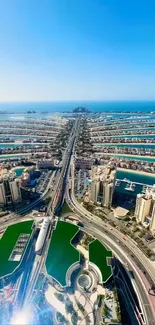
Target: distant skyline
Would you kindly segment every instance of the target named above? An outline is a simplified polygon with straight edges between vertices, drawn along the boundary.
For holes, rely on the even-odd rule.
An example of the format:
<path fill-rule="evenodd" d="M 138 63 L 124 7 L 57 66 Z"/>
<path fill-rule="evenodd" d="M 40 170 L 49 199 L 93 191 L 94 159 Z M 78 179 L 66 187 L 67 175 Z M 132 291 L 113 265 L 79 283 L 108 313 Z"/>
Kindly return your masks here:
<path fill-rule="evenodd" d="M 120 100 L 155 100 L 155 21 L 154 17 L 155 9 L 155 0 L 144 1 L 136 0 L 127 1 L 121 0 L 31 0 L 24 1 L 16 0 L 0 0 L 0 102 L 6 102 L 59 101 L 68 100 L 81 102 L 85 100 L 95 101 Z"/>

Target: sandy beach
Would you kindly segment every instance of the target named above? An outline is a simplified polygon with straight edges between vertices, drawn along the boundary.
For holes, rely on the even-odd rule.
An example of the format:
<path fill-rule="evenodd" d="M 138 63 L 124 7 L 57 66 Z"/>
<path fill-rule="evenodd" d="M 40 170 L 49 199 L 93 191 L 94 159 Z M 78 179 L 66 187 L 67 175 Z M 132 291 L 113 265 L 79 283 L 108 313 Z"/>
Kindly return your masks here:
<path fill-rule="evenodd" d="M 122 168 L 117 168 L 117 171 L 122 171 L 126 173 L 132 173 L 136 174 L 143 175 L 155 178 L 155 174 L 153 173 L 142 171 L 135 170 Z"/>
<path fill-rule="evenodd" d="M 4 158 L 2 157 L 6 158 L 4 157 L 18 156 L 23 156 L 30 155 L 31 157 L 32 153 L 34 155 L 38 154 L 41 155 L 47 154 L 46 150 L 45 152 L 41 152 L 29 153 L 16 153 L 12 154 L 14 153 L 8 154 L 0 155 L 0 158 Z"/>
<path fill-rule="evenodd" d="M 120 155 L 120 158 L 123 156 L 122 160 L 123 159 L 127 158 L 128 160 L 129 157 L 134 159 L 134 157 L 139 158 L 141 158 L 141 160 L 144 158 L 155 159 L 155 156 L 149 156 L 135 155 L 126 154 L 120 153 L 121 154 L 117 153 L 119 154 L 115 153 L 107 153 L 103 152 L 101 153 L 97 153 L 98 155 L 113 156 L 118 156 L 118 159 Z"/>

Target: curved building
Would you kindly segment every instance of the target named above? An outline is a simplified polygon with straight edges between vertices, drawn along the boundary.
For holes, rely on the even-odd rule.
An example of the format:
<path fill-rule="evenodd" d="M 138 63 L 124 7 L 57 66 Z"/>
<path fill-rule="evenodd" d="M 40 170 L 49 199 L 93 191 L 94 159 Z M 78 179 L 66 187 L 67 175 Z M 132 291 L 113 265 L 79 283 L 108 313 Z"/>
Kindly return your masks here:
<path fill-rule="evenodd" d="M 41 227 L 41 231 L 40 229 L 39 235 L 36 242 L 35 248 L 35 252 L 39 252 L 42 248 L 45 241 L 45 239 L 47 234 L 48 228 L 49 230 L 50 219 L 49 217 L 45 217 L 43 223 Z"/>

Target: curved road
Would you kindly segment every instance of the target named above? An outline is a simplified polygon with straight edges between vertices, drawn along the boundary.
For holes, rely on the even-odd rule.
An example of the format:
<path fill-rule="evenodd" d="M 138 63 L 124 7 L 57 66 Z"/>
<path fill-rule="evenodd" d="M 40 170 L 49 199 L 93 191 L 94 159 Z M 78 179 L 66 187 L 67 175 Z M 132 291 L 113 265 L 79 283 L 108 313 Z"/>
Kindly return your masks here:
<path fill-rule="evenodd" d="M 72 157 L 71 162 L 71 177 L 70 181 L 66 189 L 66 200 L 71 209 L 76 213 L 83 224 L 85 229 L 101 241 L 107 244 L 124 264 L 128 263 L 134 275 L 136 284 L 139 294 L 139 298 L 143 312 L 145 320 L 144 324 L 151 325 L 155 325 L 155 297 L 148 294 L 150 288 L 150 284 L 155 283 L 155 270 L 148 259 L 131 239 L 127 237 L 124 238 L 123 234 L 113 227 L 107 224 L 97 217 L 92 214 L 79 204 L 74 195 L 74 160 Z M 145 270 L 147 278 L 143 275 L 145 274 L 141 270 Z M 70 183 L 71 185 L 69 188 Z"/>

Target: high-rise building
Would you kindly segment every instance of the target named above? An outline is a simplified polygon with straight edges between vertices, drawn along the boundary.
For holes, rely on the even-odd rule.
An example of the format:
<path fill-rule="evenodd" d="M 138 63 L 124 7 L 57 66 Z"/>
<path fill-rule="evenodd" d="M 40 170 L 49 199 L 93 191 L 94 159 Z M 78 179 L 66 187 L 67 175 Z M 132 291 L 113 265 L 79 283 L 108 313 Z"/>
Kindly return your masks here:
<path fill-rule="evenodd" d="M 114 184 L 113 182 L 111 183 L 107 183 L 103 184 L 103 194 L 102 205 L 106 207 L 111 207 L 113 195 L 114 189 Z"/>
<path fill-rule="evenodd" d="M 6 174 L 1 176 L 0 179 L 0 204 L 3 205 L 8 204 L 13 202 L 17 202 L 21 200 L 21 193 L 19 185 L 19 182 L 17 178 L 15 173 L 8 173 Z"/>
<path fill-rule="evenodd" d="M 152 211 L 151 218 L 150 226 L 150 230 L 154 236 L 155 234 L 155 202 L 154 200 Z"/>
<path fill-rule="evenodd" d="M 96 167 L 92 167 L 91 180 L 92 178 L 91 187 L 91 200 L 96 203 L 99 199 L 101 201 L 102 205 L 106 207 L 110 207 L 112 203 L 112 199 L 114 190 L 116 173 L 115 169 L 109 166 L 94 166 Z"/>
<path fill-rule="evenodd" d="M 0 203 L 1 205 L 5 205 L 6 203 L 5 191 L 3 181 L 2 183 L 0 178 Z"/>
<path fill-rule="evenodd" d="M 96 180 L 93 180 L 91 184 L 91 199 L 93 202 L 97 202 L 98 200 L 99 191 L 100 187 L 100 182 Z"/>
<path fill-rule="evenodd" d="M 137 197 L 136 202 L 135 213 L 136 219 L 138 223 L 142 223 L 144 222 L 146 217 L 150 215 L 151 208 L 152 204 L 152 198 L 151 193 L 147 193 L 145 194 L 138 194 Z"/>

